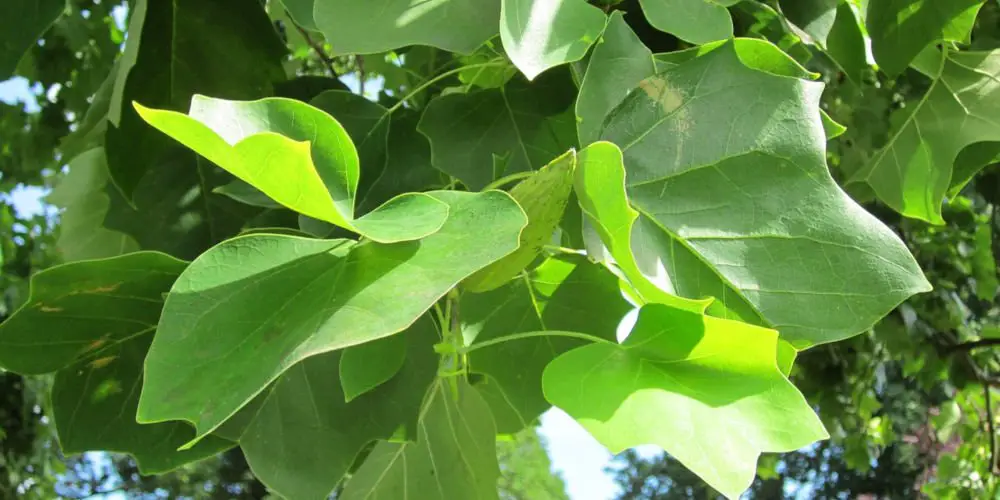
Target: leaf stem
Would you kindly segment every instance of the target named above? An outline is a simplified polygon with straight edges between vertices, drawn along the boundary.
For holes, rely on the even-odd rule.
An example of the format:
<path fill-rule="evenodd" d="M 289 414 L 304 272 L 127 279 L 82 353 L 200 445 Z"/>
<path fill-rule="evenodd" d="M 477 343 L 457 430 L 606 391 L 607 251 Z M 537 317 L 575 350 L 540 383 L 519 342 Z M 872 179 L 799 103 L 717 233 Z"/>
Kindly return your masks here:
<path fill-rule="evenodd" d="M 536 337 L 550 336 L 574 338 L 588 341 L 596 343 L 601 343 L 613 345 L 619 345 L 619 344 L 603 338 L 588 334 L 578 332 L 564 331 L 533 331 L 508 335 L 492 339 L 463 348 L 459 351 L 466 354 L 478 349 L 517 340 Z"/>
<path fill-rule="evenodd" d="M 294 20 L 286 8 L 285 11 L 285 16 L 299 33 L 310 47 L 316 52 L 318 56 L 328 67 L 331 73 L 334 77 L 338 77 L 335 67 L 335 61 L 328 55 L 325 52 L 322 45 L 313 40 L 310 34 Z"/>
<path fill-rule="evenodd" d="M 503 64 L 503 60 L 496 60 L 483 63 L 472 64 L 464 66 L 447 71 L 429 79 L 399 100 L 395 105 L 389 108 L 386 114 L 390 114 L 394 112 L 404 105 L 404 103 L 427 88 L 441 80 L 458 73 L 470 69 L 481 67 L 493 66 Z"/>
<path fill-rule="evenodd" d="M 487 191 L 493 189 L 497 189 L 505 185 L 521 179 L 529 177 L 536 172 L 528 170 L 530 171 L 517 172 L 503 177 L 492 182 L 483 188 L 482 191 Z"/>

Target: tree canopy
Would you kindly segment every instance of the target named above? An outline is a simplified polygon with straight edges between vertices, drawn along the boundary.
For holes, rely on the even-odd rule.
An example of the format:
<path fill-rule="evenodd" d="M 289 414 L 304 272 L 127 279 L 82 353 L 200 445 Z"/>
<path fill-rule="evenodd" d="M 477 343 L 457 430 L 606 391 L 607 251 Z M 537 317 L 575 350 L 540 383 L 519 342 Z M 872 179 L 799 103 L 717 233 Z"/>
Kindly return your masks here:
<path fill-rule="evenodd" d="M 666 452 L 655 461 L 624 453 L 614 470 L 624 498 L 771 497 L 799 487 L 823 496 L 991 497 L 998 491 L 993 387 L 1000 385 L 998 279 L 1000 5 L 982 0 L 443 0 L 439 2 L 315 0 L 15 0 L 0 29 L 0 80 L 16 75 L 34 89 L 37 103 L 0 106 L 0 386 L 0 495 L 90 494 L 112 487 L 132 492 L 166 489 L 177 494 L 301 498 L 562 498 L 533 429 L 540 415 L 553 406 L 564 410 L 614 453 L 653 443 Z M 42 189 L 52 210 L 27 215 L 11 200 L 24 190 Z M 106 475 L 87 452 L 112 452 Z"/>

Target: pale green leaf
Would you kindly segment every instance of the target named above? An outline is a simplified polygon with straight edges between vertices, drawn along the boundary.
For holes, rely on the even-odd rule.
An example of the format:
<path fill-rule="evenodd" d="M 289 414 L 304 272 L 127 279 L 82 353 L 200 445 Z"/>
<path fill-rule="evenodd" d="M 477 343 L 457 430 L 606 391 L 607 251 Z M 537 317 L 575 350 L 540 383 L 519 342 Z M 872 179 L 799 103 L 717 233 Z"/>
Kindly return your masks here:
<path fill-rule="evenodd" d="M 373 341 L 404 330 L 459 281 L 516 249 L 526 218 L 514 201 L 505 193 L 492 191 L 483 193 L 435 192 L 429 194 L 451 207 L 449 218 L 440 231 L 417 242 L 382 244 L 370 241 L 359 244 L 349 240 L 313 240 L 284 236 L 255 235 L 236 238 L 220 244 L 194 261 L 173 287 L 166 304 L 157 335 L 146 362 L 147 371 L 138 418 L 142 422 L 182 419 L 195 423 L 201 437 L 219 426 L 289 367 L 311 356 Z"/>
<path fill-rule="evenodd" d="M 632 307 L 622 296 L 617 278 L 605 268 L 578 255 L 560 255 L 546 260 L 520 280 L 516 280 L 504 287 L 482 294 L 464 294 L 461 300 L 462 331 L 472 350 L 467 354 L 471 371 L 486 375 L 488 380 L 476 387 L 489 404 L 496 421 L 498 433 L 513 434 L 530 425 L 551 406 L 542 393 L 541 378 L 545 366 L 559 354 L 584 344 L 582 340 L 560 336 L 541 335 L 505 341 L 482 347 L 477 346 L 513 334 L 554 330 L 584 333 L 614 341 L 619 322 Z"/>
<path fill-rule="evenodd" d="M 448 382 L 439 380 L 430 389 L 420 418 L 416 443 L 400 443 L 379 442 L 368 456 L 363 465 L 353 474 L 338 498 L 346 500 L 360 499 L 385 500 L 405 498 L 416 498 L 429 500 L 480 499 L 497 499 L 496 484 L 500 474 L 495 445 L 496 433 L 489 408 L 475 389 L 464 382 L 458 382 L 457 395 L 450 390 Z"/>
<path fill-rule="evenodd" d="M 533 82 L 528 82 L 519 75 L 499 89 L 478 90 L 463 94 L 451 94 L 438 97 L 429 103 L 418 125 L 418 130 L 426 136 L 431 144 L 432 162 L 435 167 L 460 180 L 471 190 L 479 190 L 494 180 L 513 173 L 540 168 L 575 145 L 575 122 L 565 113 L 572 103 L 574 87 L 567 71 L 560 68 L 545 73 Z M 494 157 L 507 158 L 502 170 L 494 171 Z"/>
<path fill-rule="evenodd" d="M 552 67 L 580 60 L 600 35 L 605 25 L 606 17 L 600 9 L 582 0 L 502 0 L 500 33 L 504 49 L 510 59 L 529 80 L 533 79 L 539 74 Z"/>
<path fill-rule="evenodd" d="M 522 272 L 538 255 L 544 246 L 552 240 L 552 236 L 561 220 L 573 186 L 573 173 L 576 162 L 576 154 L 570 151 L 511 188 L 510 195 L 521 206 L 528 218 L 528 226 L 521 232 L 519 248 L 507 256 L 477 272 L 462 282 L 465 288 L 474 292 L 482 292 L 499 287 Z"/>
<path fill-rule="evenodd" d="M 867 30 L 871 38 L 872 50 L 880 69 L 893 78 L 901 74 L 920 52 L 935 42 L 944 41 L 967 42 L 977 14 L 985 0 L 868 0 L 866 20 Z"/>
<path fill-rule="evenodd" d="M 274 98 L 246 102 L 228 101 L 196 96 L 191 105 L 190 116 L 171 111 L 148 109 L 136 103 L 139 114 L 149 123 L 256 188 L 277 202 L 300 213 L 353 231 L 380 242 L 407 241 L 424 237 L 440 228 L 447 216 L 447 206 L 428 196 L 418 193 L 399 196 L 361 218 L 354 219 L 354 206 L 359 174 L 358 154 L 345 130 L 336 120 L 321 110 L 292 99 Z"/>
<path fill-rule="evenodd" d="M 270 488 L 288 498 L 326 498 L 352 466 L 359 452 L 374 440 L 398 437 L 413 439 L 417 436 L 417 418 L 426 392 L 435 378 L 439 357 L 431 347 L 438 337 L 435 327 L 428 317 L 424 316 L 408 329 L 397 335 L 359 346 L 363 347 L 387 341 L 398 342 L 407 359 L 399 359 L 398 373 L 374 389 L 347 402 L 337 386 L 338 375 L 344 373 L 344 365 L 354 348 L 327 353 L 309 358 L 297 364 L 280 377 L 272 388 L 258 396 L 260 407 L 244 409 L 252 411 L 252 419 L 240 434 L 239 442 L 255 475 Z"/>
<path fill-rule="evenodd" d="M 66 5 L 64 0 L 13 0 L 5 5 L 4 14 L 0 22 L 0 81 L 4 81 L 13 76 L 15 70 L 24 53 L 30 49 L 49 27 L 62 13 Z"/>
<path fill-rule="evenodd" d="M 70 161 L 68 173 L 62 178 L 47 198 L 47 202 L 63 209 L 60 220 L 60 229 L 56 247 L 65 262 L 89 259 L 111 257 L 139 250 L 135 239 L 124 233 L 103 228 L 103 221 L 110 205 L 110 200 L 106 189 L 109 181 L 103 148 L 95 148 L 81 154 Z"/>
<path fill-rule="evenodd" d="M 213 192 L 230 198 L 241 203 L 253 206 L 270 209 L 277 208 L 282 208 L 281 204 L 275 201 L 262 192 L 246 182 L 239 179 L 235 179 L 229 183 L 215 188 Z"/>
<path fill-rule="evenodd" d="M 261 4 L 248 5 L 242 0 L 220 0 L 207 2 L 202 0 L 139 0 L 133 13 L 123 61 L 119 63 L 119 74 L 110 110 L 111 120 L 105 139 L 110 176 L 129 201 L 138 200 L 134 192 L 146 174 L 166 154 L 177 146 L 145 124 L 129 104 L 136 101 L 151 107 L 181 111 L 187 109 L 193 94 L 198 93 L 231 99 L 253 99 L 273 94 L 273 82 L 286 78 L 281 63 L 286 51 Z"/>
<path fill-rule="evenodd" d="M 279 6 L 283 5 L 284 9 L 287 10 L 291 17 L 297 24 L 303 28 L 314 31 L 318 31 L 313 15 L 314 5 L 315 0 L 279 0 Z M 290 31 L 294 31 L 294 27 L 287 27 Z"/>
<path fill-rule="evenodd" d="M 109 259 L 78 262 L 43 270 L 32 278 L 30 296 L 24 305 L 0 326 L 0 367 L 23 374 L 56 373 L 51 396 L 53 418 L 63 453 L 74 454 L 89 451 L 108 451 L 128 453 L 135 457 L 143 473 L 160 473 L 215 454 L 233 446 L 232 442 L 210 436 L 189 451 L 176 450 L 194 436 L 194 430 L 180 421 L 142 426 L 135 421 L 145 355 L 152 340 L 163 303 L 163 295 L 185 267 L 185 263 L 160 253 L 142 252 Z"/>
<path fill-rule="evenodd" d="M 653 27 L 693 44 L 701 44 L 733 37 L 733 23 L 727 8 L 740 0 L 639 0 L 646 18 Z"/>
<path fill-rule="evenodd" d="M 431 2 L 414 2 L 410 0 L 375 0 L 364 2 L 352 0 L 326 0 L 315 2 L 313 14 L 317 28 L 323 33 L 336 55 L 353 53 L 368 54 L 382 52 L 410 45 L 428 45 L 452 52 L 470 53 L 497 33 L 500 20 L 500 0 L 439 0 Z"/>
<path fill-rule="evenodd" d="M 847 196 L 831 178 L 825 163 L 825 136 L 818 106 L 821 84 L 749 69 L 740 59 L 733 43 L 729 43 L 642 82 L 607 119 L 601 136 L 623 148 L 628 198 L 640 215 L 630 237 L 639 269 L 660 287 L 684 297 L 713 296 L 724 310 L 708 312 L 773 327 L 797 348 L 838 340 L 863 332 L 907 297 L 930 288 L 910 253 L 896 235 Z M 587 189 L 618 189 L 612 184 Z M 607 169 L 623 168 L 606 161 Z"/>
<path fill-rule="evenodd" d="M 625 173 L 622 167 L 622 153 L 615 145 L 607 142 L 597 142 L 580 151 L 578 166 L 575 177 L 575 189 L 581 208 L 592 228 L 597 233 L 607 252 L 588 252 L 593 259 L 613 262 L 618 266 L 641 303 L 657 302 L 696 312 L 703 312 L 712 300 L 692 300 L 679 297 L 668 283 L 657 280 L 654 265 L 647 265 L 644 271 L 636 260 L 648 255 L 632 245 L 634 223 L 640 214 L 629 205 L 625 187 Z"/>
<path fill-rule="evenodd" d="M 374 389 L 389 380 L 400 370 L 407 356 L 406 342 L 401 334 L 346 348 L 341 357 L 339 368 L 339 377 L 346 401 L 349 402 L 355 398 Z"/>
<path fill-rule="evenodd" d="M 882 201 L 903 215 L 942 225 L 941 206 L 946 194 L 953 185 L 963 185 L 984 163 L 953 173 L 959 153 L 968 146 L 976 143 L 1000 140 L 1000 92 L 996 83 L 1000 70 L 1000 51 L 984 52 L 948 52 L 943 54 L 932 48 L 922 53 L 919 62 L 922 71 L 930 71 L 931 86 L 920 100 L 899 111 L 905 119 L 867 165 L 852 176 L 851 182 L 866 182 Z"/>
<path fill-rule="evenodd" d="M 789 452 L 828 437 L 821 423 L 798 390 L 779 371 L 776 362 L 777 332 L 742 323 L 700 315 L 658 304 L 643 306 L 635 327 L 622 345 L 597 343 L 578 348 L 556 358 L 543 372 L 543 389 L 548 400 L 571 415 L 614 454 L 638 445 L 657 444 L 724 495 L 734 499 L 750 486 L 755 474 L 757 460 L 761 452 Z"/>

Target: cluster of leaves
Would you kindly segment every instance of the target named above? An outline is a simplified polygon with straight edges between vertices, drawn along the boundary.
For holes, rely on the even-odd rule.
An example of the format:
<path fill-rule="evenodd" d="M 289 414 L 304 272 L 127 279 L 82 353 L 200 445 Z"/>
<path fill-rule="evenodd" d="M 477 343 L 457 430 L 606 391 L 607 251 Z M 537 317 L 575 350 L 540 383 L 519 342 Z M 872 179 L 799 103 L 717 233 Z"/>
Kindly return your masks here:
<path fill-rule="evenodd" d="M 966 50 L 982 1 L 830 1 L 784 2 L 672 0 L 587 3 L 582 0 L 447 0 L 430 4 L 388 0 L 378 7 L 340 0 L 237 1 L 135 0 L 122 53 L 102 46 L 81 70 L 59 78 L 89 103 L 81 121 L 48 156 L 70 168 L 49 199 L 63 209 L 58 247 L 65 264 L 34 275 L 26 303 L 0 326 L 0 368 L 26 375 L 53 374 L 51 412 L 63 451 L 109 450 L 131 454 L 143 473 L 160 473 L 239 446 L 258 480 L 288 498 L 399 496 L 474 498 L 497 497 L 496 435 L 519 433 L 553 404 L 569 413 L 612 451 L 656 443 L 717 491 L 734 498 L 752 484 L 760 453 L 793 451 L 846 429 L 819 417 L 788 377 L 799 352 L 865 333 L 906 299 L 932 288 L 902 239 L 858 203 L 875 200 L 909 219 L 942 225 L 943 211 L 997 154 L 994 94 L 999 54 Z M 34 19 L 5 32 L 4 54 L 19 70 L 42 56 L 20 56 L 59 14 L 62 4 L 15 2 Z M 904 85 L 913 74 L 922 79 L 908 105 L 883 104 L 893 126 L 880 135 L 866 128 L 865 88 Z M 975 279 L 976 291 L 992 300 L 997 288 L 995 267 L 991 280 Z M 346 72 L 359 84 L 353 94 L 335 77 Z M 824 82 L 859 90 L 824 94 Z"/>

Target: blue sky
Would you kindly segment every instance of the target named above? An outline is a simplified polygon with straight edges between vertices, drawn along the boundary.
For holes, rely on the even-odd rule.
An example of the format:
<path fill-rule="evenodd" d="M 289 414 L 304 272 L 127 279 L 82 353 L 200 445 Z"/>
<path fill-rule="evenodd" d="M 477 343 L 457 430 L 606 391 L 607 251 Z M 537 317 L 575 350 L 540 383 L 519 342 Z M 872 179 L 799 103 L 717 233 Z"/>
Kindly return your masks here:
<path fill-rule="evenodd" d="M 568 415 L 554 408 L 542 416 L 540 431 L 548 443 L 548 449 L 555 471 L 561 474 L 566 482 L 568 495 L 574 500 L 600 500 L 612 498 L 618 490 L 609 475 L 603 469 L 610 464 L 611 454 Z M 26 80 L 22 78 L 15 78 L 0 83 L 0 101 L 12 104 L 19 101 L 28 111 L 37 109 L 37 100 L 46 98 L 39 89 L 30 89 Z M 39 213 L 44 209 L 42 198 L 46 192 L 36 187 L 19 187 L 13 191 L 10 197 L 17 211 L 25 215 Z M 357 78 L 345 78 L 345 83 L 353 89 L 357 87 Z M 642 455 L 656 454 L 655 448 L 643 448 Z M 377 94 L 372 84 L 367 87 Z"/>

